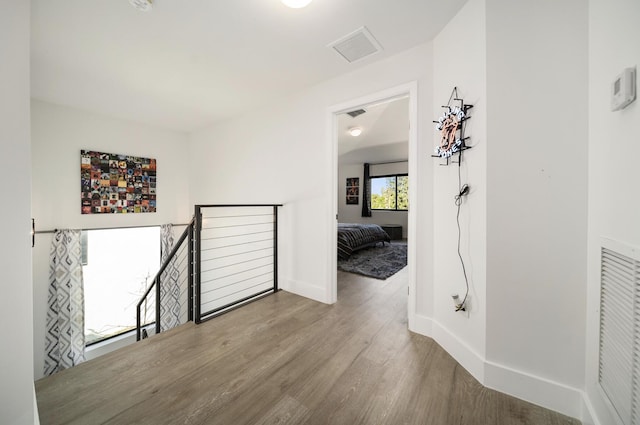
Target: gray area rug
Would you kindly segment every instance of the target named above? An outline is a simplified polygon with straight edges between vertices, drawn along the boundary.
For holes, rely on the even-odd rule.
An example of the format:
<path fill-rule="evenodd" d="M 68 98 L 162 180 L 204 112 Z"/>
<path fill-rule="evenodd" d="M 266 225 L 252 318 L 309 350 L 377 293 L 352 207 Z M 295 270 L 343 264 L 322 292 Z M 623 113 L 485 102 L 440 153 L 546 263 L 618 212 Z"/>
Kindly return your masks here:
<path fill-rule="evenodd" d="M 338 269 L 347 272 L 354 273 L 383 280 L 393 275 L 403 268 L 407 265 L 407 247 L 406 242 L 393 241 L 391 244 L 380 245 L 355 252 L 348 260 L 338 260 Z"/>

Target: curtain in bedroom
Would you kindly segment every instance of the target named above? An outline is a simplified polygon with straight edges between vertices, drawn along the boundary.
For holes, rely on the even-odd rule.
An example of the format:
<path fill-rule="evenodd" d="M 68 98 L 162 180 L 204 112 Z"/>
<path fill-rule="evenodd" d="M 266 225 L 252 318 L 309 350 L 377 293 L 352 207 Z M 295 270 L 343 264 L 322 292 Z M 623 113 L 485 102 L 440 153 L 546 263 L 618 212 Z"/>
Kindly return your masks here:
<path fill-rule="evenodd" d="M 81 230 L 56 230 L 54 235 L 50 251 L 48 306 L 46 326 L 45 355 L 44 375 L 47 376 L 59 371 L 75 366 L 85 360 L 84 307 L 84 295 L 82 267 Z"/>
<path fill-rule="evenodd" d="M 363 181 L 362 200 L 362 217 L 372 217 L 371 206 L 371 191 L 370 168 L 370 164 L 365 162 L 364 167 Z"/>
<path fill-rule="evenodd" d="M 179 272 L 175 256 L 170 262 L 160 278 L 160 286 L 161 290 L 160 299 L 160 319 L 161 331 L 169 330 L 180 324 L 180 297 Z M 174 247 L 174 240 L 172 226 L 171 224 L 166 224 L 161 226 L 161 264 L 163 264 Z"/>

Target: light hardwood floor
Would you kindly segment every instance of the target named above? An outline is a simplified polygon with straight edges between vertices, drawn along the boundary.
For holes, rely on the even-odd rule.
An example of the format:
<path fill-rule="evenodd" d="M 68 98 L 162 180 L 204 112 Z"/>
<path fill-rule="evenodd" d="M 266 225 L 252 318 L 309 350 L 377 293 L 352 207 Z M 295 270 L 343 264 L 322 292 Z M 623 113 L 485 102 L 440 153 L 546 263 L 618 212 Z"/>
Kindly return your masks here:
<path fill-rule="evenodd" d="M 230 424 L 417 424 L 454 425 L 579 424 L 574 420 L 483 387 L 430 338 L 411 333 L 407 329 L 407 269 L 382 282 L 339 272 L 339 301 L 331 307 L 282 291 L 198 326 L 189 324 L 35 382 L 41 424 Z"/>

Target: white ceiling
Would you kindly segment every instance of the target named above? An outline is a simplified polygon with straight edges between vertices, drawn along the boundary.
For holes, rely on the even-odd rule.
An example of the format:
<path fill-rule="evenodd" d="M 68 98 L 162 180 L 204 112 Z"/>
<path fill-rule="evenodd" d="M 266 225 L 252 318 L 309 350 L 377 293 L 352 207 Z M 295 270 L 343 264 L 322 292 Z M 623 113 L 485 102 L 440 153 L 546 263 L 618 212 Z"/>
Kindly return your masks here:
<path fill-rule="evenodd" d="M 353 118 L 347 114 L 341 114 L 337 117 L 338 137 L 338 160 L 340 164 L 404 160 L 408 160 L 409 116 L 409 97 L 405 97 L 398 99 L 363 107 L 367 112 Z M 348 130 L 353 127 L 359 127 L 363 130 L 361 135 L 356 137 L 350 136 Z"/>
<path fill-rule="evenodd" d="M 289 9 L 276 0 L 155 0 L 153 11 L 138 12 L 125 0 L 31 0 L 32 17 L 31 62 L 32 97 L 42 100 L 185 132 L 189 132 L 250 110 L 275 99 L 397 53 L 432 39 L 467 0 L 315 0 L 306 9 Z M 365 25 L 384 48 L 382 52 L 350 65 L 326 45 Z"/>

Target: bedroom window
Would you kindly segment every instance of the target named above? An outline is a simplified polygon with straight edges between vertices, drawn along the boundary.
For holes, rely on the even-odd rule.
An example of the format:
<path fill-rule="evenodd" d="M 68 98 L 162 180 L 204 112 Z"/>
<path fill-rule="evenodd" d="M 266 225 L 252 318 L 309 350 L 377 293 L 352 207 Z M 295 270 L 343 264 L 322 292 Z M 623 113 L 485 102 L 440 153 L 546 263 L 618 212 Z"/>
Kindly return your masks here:
<path fill-rule="evenodd" d="M 85 345 L 90 345 L 135 329 L 136 323 L 136 306 L 151 280 L 160 267 L 160 227 L 154 227 L 123 228 L 83 231 L 83 249 L 86 262 L 83 266 L 85 305 Z"/>
<path fill-rule="evenodd" d="M 371 184 L 371 210 L 408 211 L 408 174 L 393 175 L 373 177 L 370 178 Z"/>

